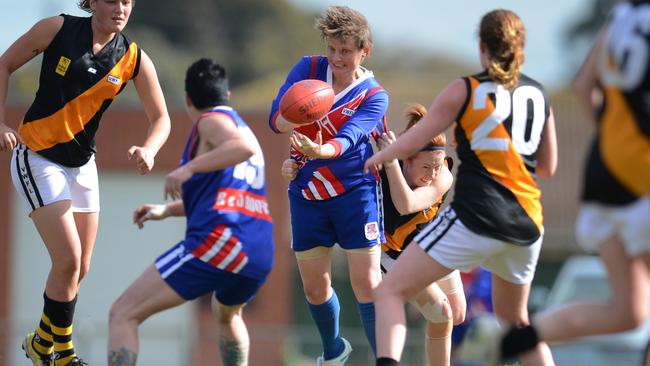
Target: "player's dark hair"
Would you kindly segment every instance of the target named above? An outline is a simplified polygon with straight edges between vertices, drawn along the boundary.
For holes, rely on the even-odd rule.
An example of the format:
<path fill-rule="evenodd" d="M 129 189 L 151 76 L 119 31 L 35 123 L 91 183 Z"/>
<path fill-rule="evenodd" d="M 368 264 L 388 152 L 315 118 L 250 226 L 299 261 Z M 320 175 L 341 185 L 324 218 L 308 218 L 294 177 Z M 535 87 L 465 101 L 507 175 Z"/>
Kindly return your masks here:
<path fill-rule="evenodd" d="M 225 68 L 212 59 L 202 58 L 192 64 L 188 69 L 186 73 L 185 84 L 185 90 L 194 107 L 198 109 L 203 109 L 220 105 L 228 105 L 228 81 Z"/>
<path fill-rule="evenodd" d="M 498 9 L 485 14 L 481 20 L 479 31 L 480 40 L 487 48 L 489 55 L 489 60 L 488 73 L 493 80 L 507 88 L 511 88 L 518 83 L 520 70 L 524 61 L 525 29 L 522 21 L 515 13 L 509 10 Z"/>

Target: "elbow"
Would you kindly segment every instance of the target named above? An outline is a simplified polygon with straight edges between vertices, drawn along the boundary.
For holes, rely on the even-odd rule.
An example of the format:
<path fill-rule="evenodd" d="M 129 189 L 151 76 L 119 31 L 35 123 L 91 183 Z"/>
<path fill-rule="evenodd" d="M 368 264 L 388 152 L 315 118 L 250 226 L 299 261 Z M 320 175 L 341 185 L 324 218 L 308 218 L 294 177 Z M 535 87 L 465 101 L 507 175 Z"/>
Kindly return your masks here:
<path fill-rule="evenodd" d="M 554 176 L 557 170 L 557 164 L 554 164 L 550 166 L 538 166 L 536 169 L 536 175 L 539 177 L 545 177 L 545 178 Z"/>
<path fill-rule="evenodd" d="M 403 204 L 395 204 L 395 207 L 398 213 L 402 216 L 414 213 L 415 212 L 419 211 L 418 208 L 411 206 L 413 205 Z"/>

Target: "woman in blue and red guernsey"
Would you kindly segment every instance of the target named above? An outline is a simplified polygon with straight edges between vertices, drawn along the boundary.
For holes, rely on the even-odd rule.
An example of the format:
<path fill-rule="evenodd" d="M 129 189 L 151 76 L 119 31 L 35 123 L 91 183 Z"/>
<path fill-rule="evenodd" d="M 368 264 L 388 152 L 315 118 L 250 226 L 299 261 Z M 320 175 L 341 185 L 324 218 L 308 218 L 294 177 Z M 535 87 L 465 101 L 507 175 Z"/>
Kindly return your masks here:
<path fill-rule="evenodd" d="M 388 94 L 375 79 L 372 72 L 360 66 L 373 47 L 370 32 L 365 16 L 347 7 L 333 6 L 324 11 L 317 19 L 316 26 L 326 44 L 327 56 L 304 56 L 291 70 L 272 105 L 270 125 L 275 133 L 291 132 L 291 158 L 297 162 L 299 171 L 289 187 L 292 229 L 292 248 L 295 252 L 307 302 L 322 339 L 323 353 L 318 364 L 345 363 L 351 351 L 351 345 L 339 335 L 338 327 L 340 307 L 336 293 L 331 285 L 331 252 L 335 242 L 347 252 L 350 280 L 357 300 L 362 323 L 370 344 L 375 349 L 373 291 L 380 281 L 380 244 L 383 240 L 380 187 L 374 174 L 365 174 L 362 168 L 366 159 L 371 156 L 373 131 L 385 129 L 385 116 L 388 106 Z M 318 79 L 331 84 L 336 94 L 334 104 L 327 115 L 310 125 L 298 127 L 283 119 L 278 112 L 279 102 L 287 89 L 294 83 L 306 79 Z"/>

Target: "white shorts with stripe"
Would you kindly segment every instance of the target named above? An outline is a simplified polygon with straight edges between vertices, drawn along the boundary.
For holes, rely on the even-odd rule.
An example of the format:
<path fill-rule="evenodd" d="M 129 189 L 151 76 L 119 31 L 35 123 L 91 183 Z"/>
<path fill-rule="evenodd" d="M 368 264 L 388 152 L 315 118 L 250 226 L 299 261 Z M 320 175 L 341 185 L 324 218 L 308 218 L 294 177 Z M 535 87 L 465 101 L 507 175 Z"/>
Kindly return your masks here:
<path fill-rule="evenodd" d="M 500 240 L 476 234 L 468 229 L 461 221 L 451 207 L 447 207 L 443 212 L 437 215 L 435 219 L 420 232 L 414 239 L 426 253 L 442 265 L 449 268 L 466 272 L 480 266 L 485 268 L 505 281 L 516 284 L 527 284 L 532 282 L 540 252 L 543 235 L 534 243 L 528 246 L 517 245 Z"/>
<path fill-rule="evenodd" d="M 581 207 L 576 223 L 576 238 L 579 245 L 584 249 L 591 252 L 598 252 L 603 243 L 616 235 L 623 241 L 626 253 L 633 257 L 650 251 L 650 195 L 647 195 L 628 205 L 622 206 L 609 206 L 593 203 L 584 203 Z"/>
<path fill-rule="evenodd" d="M 63 166 L 48 159 L 30 150 L 20 143 L 13 151 L 11 162 L 11 175 L 14 186 L 29 207 L 30 212 L 46 205 L 65 200 L 70 200 L 72 211 L 77 212 L 98 212 L 100 208 L 99 200 L 98 181 L 97 169 L 94 156 L 85 165 L 76 168 Z"/>

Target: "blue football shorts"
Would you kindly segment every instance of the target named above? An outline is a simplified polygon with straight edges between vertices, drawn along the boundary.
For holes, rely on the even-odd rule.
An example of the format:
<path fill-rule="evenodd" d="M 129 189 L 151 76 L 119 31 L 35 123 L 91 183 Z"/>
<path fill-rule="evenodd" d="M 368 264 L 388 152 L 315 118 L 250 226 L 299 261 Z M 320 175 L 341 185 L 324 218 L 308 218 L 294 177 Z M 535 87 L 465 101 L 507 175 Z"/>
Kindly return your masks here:
<path fill-rule="evenodd" d="M 336 243 L 344 249 L 357 249 L 375 246 L 385 241 L 384 237 L 381 186 L 374 183 L 364 183 L 341 195 L 327 200 L 308 200 L 303 197 L 289 193 L 292 233 L 292 249 L 297 252 L 311 249 L 320 246 L 331 247 Z"/>

